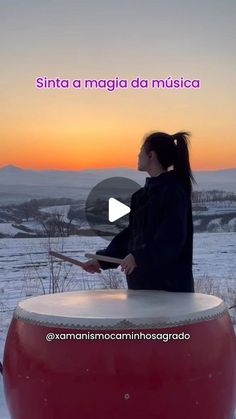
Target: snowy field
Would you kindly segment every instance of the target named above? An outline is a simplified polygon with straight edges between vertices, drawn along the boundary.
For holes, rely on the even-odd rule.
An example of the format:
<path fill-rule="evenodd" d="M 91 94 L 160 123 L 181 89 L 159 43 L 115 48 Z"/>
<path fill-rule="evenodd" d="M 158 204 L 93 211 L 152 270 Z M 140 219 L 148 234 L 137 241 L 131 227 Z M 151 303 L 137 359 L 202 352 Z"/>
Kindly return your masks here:
<path fill-rule="evenodd" d="M 62 205 L 58 206 L 54 206 L 46 207 L 40 209 L 40 212 L 53 215 L 58 214 L 60 214 L 61 218 L 59 219 L 64 222 L 67 222 L 71 221 L 67 218 L 67 215 L 69 211 L 71 206 L 69 205 Z"/>
<path fill-rule="evenodd" d="M 0 239 L 0 358 L 2 362 L 5 338 L 14 308 L 19 300 L 35 295 L 47 293 L 52 285 L 50 278 L 52 261 L 48 256 L 49 240 L 32 238 L 28 239 Z M 229 305 L 234 303 L 229 298 L 232 290 L 236 291 L 236 233 L 199 233 L 194 235 L 194 263 L 193 267 L 195 282 L 200 293 L 205 291 L 201 288 L 203 281 L 208 284 L 205 292 L 219 294 L 223 297 L 227 295 L 226 301 Z M 54 261 L 54 270 L 59 290 L 72 290 L 110 287 L 110 284 L 118 281 L 118 286 L 126 286 L 123 274 L 118 270 L 100 274 L 89 275 L 76 266 Z M 60 252 L 64 252 L 72 257 L 85 261 L 84 252 L 92 253 L 107 246 L 108 242 L 98 237 L 69 237 L 62 239 L 51 239 L 51 248 Z M 3 393 L 2 380 L 0 376 L 0 419 L 9 419 Z"/>

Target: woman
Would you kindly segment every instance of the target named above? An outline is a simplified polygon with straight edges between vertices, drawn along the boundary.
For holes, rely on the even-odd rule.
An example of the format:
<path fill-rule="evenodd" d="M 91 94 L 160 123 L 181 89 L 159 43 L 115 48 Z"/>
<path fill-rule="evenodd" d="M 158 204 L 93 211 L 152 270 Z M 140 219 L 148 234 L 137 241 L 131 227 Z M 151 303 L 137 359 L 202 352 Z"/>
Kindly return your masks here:
<path fill-rule="evenodd" d="M 126 275 L 129 289 L 147 289 L 183 292 L 194 292 L 194 285 L 192 269 L 193 237 L 192 205 L 191 201 L 192 189 L 192 182 L 196 183 L 190 167 L 188 146 L 189 138 L 189 132 L 179 132 L 173 135 L 160 132 L 153 132 L 146 137 L 140 151 L 138 161 L 138 170 L 147 172 L 150 176 L 146 180 L 145 186 L 132 195 L 129 225 L 111 241 L 107 248 L 96 253 L 123 259 L 121 266 Z M 85 265 L 85 270 L 90 273 L 99 272 L 103 269 L 117 268 L 116 264 L 89 260 Z M 167 170 L 172 166 L 173 170 Z"/>

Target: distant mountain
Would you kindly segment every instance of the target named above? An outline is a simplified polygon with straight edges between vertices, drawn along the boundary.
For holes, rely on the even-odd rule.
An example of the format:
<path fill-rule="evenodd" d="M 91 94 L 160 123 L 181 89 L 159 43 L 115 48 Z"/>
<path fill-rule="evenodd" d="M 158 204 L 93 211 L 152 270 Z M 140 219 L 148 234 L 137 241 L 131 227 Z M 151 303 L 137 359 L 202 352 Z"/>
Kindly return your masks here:
<path fill-rule="evenodd" d="M 31 198 L 52 197 L 85 198 L 89 192 L 89 190 L 99 182 L 109 177 L 127 177 L 143 185 L 147 176 L 146 172 L 140 172 L 134 169 L 124 168 L 98 169 L 72 171 L 60 170 L 43 170 L 23 169 L 12 165 L 8 165 L 0 169 L 0 203 L 18 201 L 27 200 Z M 236 168 L 219 170 L 209 171 L 196 171 L 193 173 L 198 185 L 193 189 L 202 190 L 213 190 L 215 189 L 234 192 L 236 193 Z"/>
<path fill-rule="evenodd" d="M 10 165 L 0 168 L 0 185 L 6 185 L 45 186 L 55 186 L 91 188 L 98 182 L 109 177 L 118 176 L 126 177 L 141 181 L 142 182 L 145 178 L 146 175 L 133 169 L 125 168 L 80 170 L 76 171 L 56 170 L 41 170 L 23 169 Z"/>
<path fill-rule="evenodd" d="M 217 170 L 207 171 L 195 171 L 194 174 L 196 180 L 198 184 L 198 189 L 203 190 L 209 190 L 218 189 L 227 191 L 231 191 L 236 193 L 236 168 L 232 168 L 230 169 Z"/>
<path fill-rule="evenodd" d="M 25 170 L 23 169 L 18 167 L 10 164 L 8 165 L 7 165 L 1 168 L 0 169 L 1 172 L 10 174 L 13 173 L 19 173 L 19 172 L 21 173 Z"/>

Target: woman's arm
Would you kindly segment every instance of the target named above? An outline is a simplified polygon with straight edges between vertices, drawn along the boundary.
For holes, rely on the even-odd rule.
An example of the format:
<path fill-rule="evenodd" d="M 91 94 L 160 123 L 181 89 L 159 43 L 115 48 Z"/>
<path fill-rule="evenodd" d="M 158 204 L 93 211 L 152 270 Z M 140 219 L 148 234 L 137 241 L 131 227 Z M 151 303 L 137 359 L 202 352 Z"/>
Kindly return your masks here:
<path fill-rule="evenodd" d="M 130 207 L 131 209 L 129 215 L 129 223 L 128 227 L 127 227 L 115 236 L 110 243 L 107 248 L 100 250 L 97 251 L 96 254 L 104 255 L 118 258 L 123 259 L 127 256 L 129 252 L 128 249 L 128 244 L 130 236 L 130 232 L 133 220 L 133 211 L 135 203 L 136 198 L 138 191 L 132 195 L 131 200 Z M 102 269 L 114 269 L 118 267 L 118 265 L 116 264 L 109 263 L 100 261 L 99 264 Z"/>
<path fill-rule="evenodd" d="M 129 226 L 115 236 L 110 243 L 107 248 L 97 251 L 96 254 L 104 255 L 109 256 L 115 257 L 123 259 L 127 254 L 128 248 L 128 243 L 130 231 L 130 230 Z M 99 264 L 102 269 L 114 269 L 118 267 L 118 265 L 116 264 L 100 261 L 99 260 Z"/>
<path fill-rule="evenodd" d="M 114 238 L 110 243 L 107 248 L 97 251 L 96 254 L 117 257 L 123 259 L 127 254 L 127 249 L 129 237 L 129 226 L 121 232 L 116 236 Z M 120 265 L 113 263 L 108 263 L 108 262 L 91 259 L 84 264 L 84 268 L 87 272 L 94 273 L 100 273 L 102 268 L 103 270 L 110 269 L 115 269 Z"/>

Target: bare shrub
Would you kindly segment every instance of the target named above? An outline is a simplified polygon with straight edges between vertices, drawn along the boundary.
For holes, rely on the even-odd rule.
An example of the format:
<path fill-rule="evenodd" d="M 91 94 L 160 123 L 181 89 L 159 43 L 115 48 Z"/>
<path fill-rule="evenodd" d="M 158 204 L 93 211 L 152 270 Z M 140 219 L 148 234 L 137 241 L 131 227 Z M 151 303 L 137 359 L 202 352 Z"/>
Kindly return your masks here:
<path fill-rule="evenodd" d="M 125 284 L 126 284 L 126 281 L 124 279 L 124 274 L 117 270 L 106 270 L 108 271 L 104 271 L 101 275 L 101 280 L 104 288 L 107 289 L 119 289 L 127 287 Z"/>
<path fill-rule="evenodd" d="M 201 278 L 195 279 L 195 291 L 201 293 L 205 294 L 214 295 L 222 299 L 225 303 L 229 310 L 229 313 L 231 317 L 233 324 L 236 326 L 236 281 L 233 277 L 220 281 L 214 279 L 208 275 L 205 275 Z"/>

